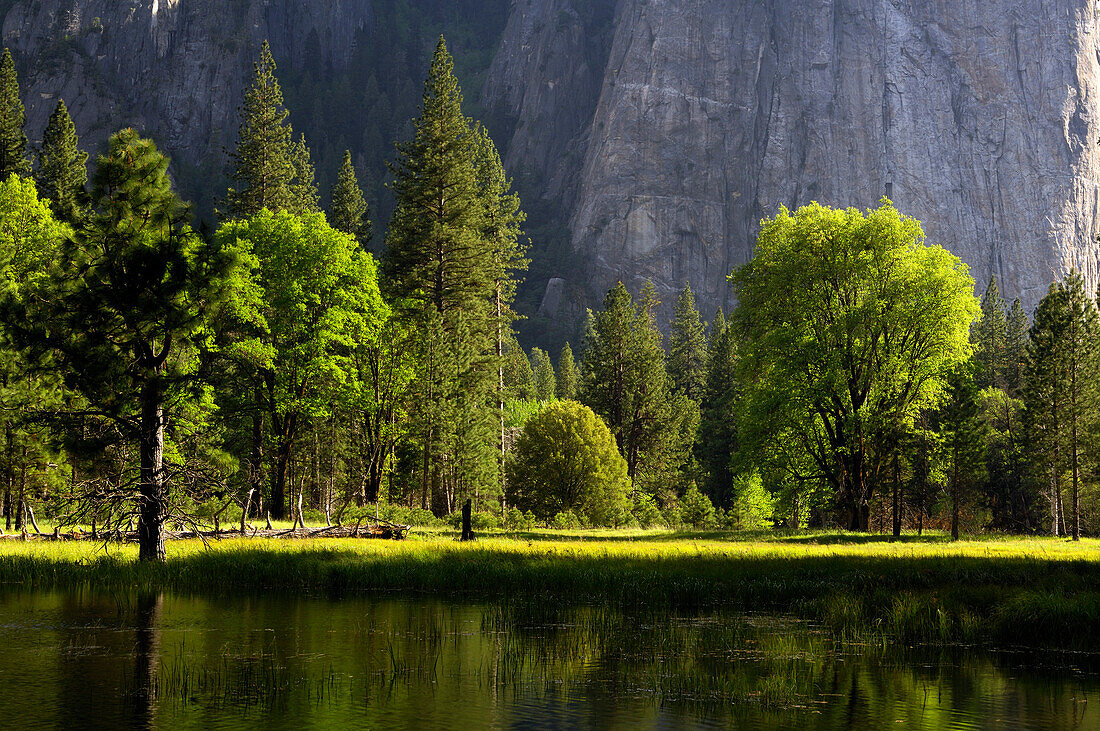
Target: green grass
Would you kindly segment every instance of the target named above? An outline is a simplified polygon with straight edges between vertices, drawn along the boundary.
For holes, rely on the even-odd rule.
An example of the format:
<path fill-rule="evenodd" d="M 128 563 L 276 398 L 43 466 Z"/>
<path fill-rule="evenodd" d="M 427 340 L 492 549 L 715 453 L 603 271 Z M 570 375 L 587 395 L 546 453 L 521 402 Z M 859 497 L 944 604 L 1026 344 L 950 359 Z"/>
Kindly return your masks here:
<path fill-rule="evenodd" d="M 36 587 L 83 586 L 166 589 L 179 592 L 292 591 L 334 594 L 376 591 L 441 594 L 476 600 L 519 597 L 568 602 L 679 607 L 719 605 L 750 611 L 788 612 L 815 620 L 837 637 L 860 641 L 873 637 L 909 643 L 992 643 L 1100 650 L 1100 540 L 1073 542 L 1044 538 L 981 538 L 951 543 L 943 535 L 907 536 L 895 543 L 881 536 L 856 536 L 840 533 L 676 533 L 669 531 L 607 531 L 589 530 L 485 535 L 473 544 L 462 544 L 448 531 L 422 532 L 403 542 L 347 539 L 295 541 L 234 539 L 169 543 L 169 560 L 163 565 L 137 565 L 135 547 L 88 542 L 57 543 L 0 541 L 0 583 Z"/>

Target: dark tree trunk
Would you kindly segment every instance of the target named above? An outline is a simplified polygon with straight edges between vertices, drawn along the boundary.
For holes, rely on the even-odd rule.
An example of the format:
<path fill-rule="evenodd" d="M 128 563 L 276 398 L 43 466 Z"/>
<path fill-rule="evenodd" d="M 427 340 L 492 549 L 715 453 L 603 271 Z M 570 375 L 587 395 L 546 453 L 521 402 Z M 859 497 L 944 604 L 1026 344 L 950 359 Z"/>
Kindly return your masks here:
<path fill-rule="evenodd" d="M 461 541 L 470 541 L 476 539 L 472 530 L 472 501 L 468 498 L 464 503 L 462 509 L 462 530 Z"/>
<path fill-rule="evenodd" d="M 264 401 L 262 389 L 257 387 L 254 392 L 255 410 L 252 417 L 251 448 L 249 458 L 249 488 L 257 498 L 262 495 L 263 487 L 263 447 L 264 415 L 262 411 L 262 405 Z M 258 517 L 263 513 L 259 512 L 261 502 L 258 498 L 255 502 L 251 502 L 252 492 L 248 498 L 258 512 L 254 514 Z"/>
<path fill-rule="evenodd" d="M 5 491 L 3 508 L 6 522 L 5 529 L 11 531 L 13 512 L 12 493 L 14 486 L 14 458 L 13 433 L 10 424 L 5 424 L 6 454 L 5 477 Z"/>
<path fill-rule="evenodd" d="M 1076 366 L 1075 364 L 1071 370 L 1071 382 L 1070 386 L 1071 402 L 1071 457 L 1072 463 L 1071 467 L 1072 479 L 1072 540 L 1080 541 L 1079 473 L 1079 455 L 1077 411 Z"/>
<path fill-rule="evenodd" d="M 163 385 L 158 373 L 149 378 L 143 386 L 141 396 L 139 504 L 139 560 L 144 561 L 165 561 L 164 519 L 167 512 L 167 488 L 163 465 L 164 441 Z"/>
<path fill-rule="evenodd" d="M 960 497 L 958 469 L 959 451 L 958 436 L 956 433 L 953 454 L 952 500 L 952 524 L 951 528 L 952 540 L 959 540 L 959 507 Z"/>
<path fill-rule="evenodd" d="M 892 534 L 894 538 L 900 538 L 901 534 L 901 530 L 900 481 L 900 472 L 899 459 L 896 453 L 893 460 L 893 469 L 894 475 L 893 488 L 892 521 Z"/>

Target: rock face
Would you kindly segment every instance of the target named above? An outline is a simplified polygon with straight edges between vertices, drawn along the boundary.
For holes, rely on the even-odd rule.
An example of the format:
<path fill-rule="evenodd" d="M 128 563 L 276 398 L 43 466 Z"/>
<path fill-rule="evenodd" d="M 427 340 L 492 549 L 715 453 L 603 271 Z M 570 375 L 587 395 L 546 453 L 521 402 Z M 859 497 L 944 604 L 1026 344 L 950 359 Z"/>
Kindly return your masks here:
<path fill-rule="evenodd" d="M 902 211 L 922 220 L 930 241 L 948 247 L 969 263 L 980 290 L 993 272 L 1007 297 L 1019 296 L 1030 309 L 1054 277 L 1076 265 L 1094 287 L 1100 274 L 1098 225 L 1100 39 L 1095 0 L 512 0 L 502 38 L 463 33 L 466 52 L 490 64 L 480 94 L 512 175 L 524 181 L 531 228 L 557 227 L 574 253 L 570 264 L 550 265 L 528 286 L 547 299 L 541 317 L 576 318 L 620 278 L 634 291 L 652 278 L 670 310 L 675 291 L 690 281 L 705 315 L 733 303 L 724 277 L 750 256 L 761 218 L 813 200 L 835 206 L 869 207 L 888 194 Z M 205 175 L 221 175 L 237 130 L 236 112 L 258 43 L 268 37 L 283 70 L 322 59 L 327 77 L 346 76 L 348 89 L 370 95 L 354 46 L 372 33 L 402 37 L 378 19 L 446 11 L 449 0 L 238 0 L 216 3 L 188 0 L 8 0 L 2 36 L 20 60 L 31 137 L 39 135 L 59 95 L 65 98 L 85 145 L 93 149 L 118 127 L 131 124 L 150 134 L 207 189 L 219 188 Z M 389 145 L 399 131 L 310 142 L 335 148 Z M 421 40 L 397 60 L 418 77 L 430 51 Z M 510 0 L 484 0 L 480 7 L 502 16 Z M 326 114 L 313 107 L 314 128 L 323 129 Z M 400 96 L 415 98 L 419 89 L 411 85 Z"/>
<path fill-rule="evenodd" d="M 619 0 L 611 46 L 590 122 L 578 130 L 573 117 L 557 129 L 555 105 L 571 114 L 593 107 L 586 80 L 592 69 L 555 63 L 587 29 L 574 27 L 572 0 L 517 3 L 485 92 L 519 119 L 506 161 L 512 169 L 534 166 L 548 182 L 545 191 L 568 216 L 572 245 L 589 264 L 583 279 L 562 273 L 590 304 L 619 278 L 635 290 L 650 277 L 669 303 L 684 282 L 691 282 L 705 314 L 731 302 L 724 275 L 750 256 L 761 217 L 814 200 L 834 206 L 871 207 L 887 193 L 903 212 L 921 219 L 930 242 L 944 245 L 968 262 L 980 289 L 994 272 L 1003 291 L 1032 307 L 1054 277 L 1076 265 L 1094 287 L 1098 278 L 1097 97 L 1100 74 L 1096 3 L 1089 0 L 725 0 Z"/>
<path fill-rule="evenodd" d="M 59 96 L 65 99 L 84 146 L 94 150 L 119 127 L 132 126 L 151 136 L 180 163 L 197 166 L 207 163 L 219 173 L 224 166 L 224 150 L 236 137 L 238 107 L 259 43 L 269 38 L 275 55 L 286 63 L 298 63 L 307 51 L 307 40 L 313 33 L 337 73 L 351 52 L 353 35 L 372 20 L 372 3 L 360 0 L 328 0 L 324 2 L 272 2 L 268 0 L 236 0 L 232 3 L 183 0 L 16 0 L 3 18 L 3 42 L 30 66 L 20 70 L 27 110 L 28 134 L 39 136 Z"/>

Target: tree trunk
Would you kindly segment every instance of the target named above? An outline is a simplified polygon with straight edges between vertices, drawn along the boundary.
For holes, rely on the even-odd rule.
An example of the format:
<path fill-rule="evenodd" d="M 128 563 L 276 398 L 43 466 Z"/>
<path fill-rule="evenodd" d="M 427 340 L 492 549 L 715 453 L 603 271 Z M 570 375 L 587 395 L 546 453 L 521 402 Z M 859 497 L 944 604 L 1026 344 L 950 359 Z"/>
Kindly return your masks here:
<path fill-rule="evenodd" d="M 264 402 L 262 389 L 258 387 L 254 390 L 255 406 L 255 411 L 252 416 L 251 448 L 249 462 L 249 488 L 258 497 L 262 495 L 263 487 L 263 447 L 264 415 L 261 409 Z M 255 504 L 258 512 L 261 503 L 258 499 Z M 259 517 L 261 513 L 257 512 L 255 516 Z"/>
<path fill-rule="evenodd" d="M 12 515 L 13 511 L 12 494 L 14 486 L 14 457 L 13 432 L 10 423 L 5 423 L 5 429 L 6 451 L 5 480 L 4 513 L 6 522 L 5 529 L 12 530 Z"/>
<path fill-rule="evenodd" d="M 953 453 L 952 500 L 952 523 L 951 532 L 953 541 L 959 540 L 959 487 L 958 466 L 959 455 L 958 434 L 956 433 Z"/>
<path fill-rule="evenodd" d="M 17 531 L 25 529 L 27 517 L 26 489 L 27 483 L 27 448 L 25 444 L 22 449 L 22 460 L 20 472 L 20 481 L 18 497 L 18 505 L 15 528 Z"/>
<path fill-rule="evenodd" d="M 892 534 L 894 538 L 900 538 L 901 532 L 900 490 L 900 474 L 899 457 L 895 452 L 893 463 L 894 478 L 893 489 L 892 522 Z"/>
<path fill-rule="evenodd" d="M 462 509 L 462 530 L 461 541 L 467 541 L 474 540 L 474 534 L 472 530 L 472 502 L 468 498 L 464 503 Z"/>
<path fill-rule="evenodd" d="M 1072 516 L 1073 521 L 1072 532 L 1072 540 L 1080 541 L 1079 473 L 1079 454 L 1077 411 L 1076 364 L 1071 368 L 1071 382 L 1070 386 L 1071 402 L 1071 430 Z"/>
<path fill-rule="evenodd" d="M 505 424 L 504 380 L 503 369 L 503 346 L 501 292 L 501 284 L 499 278 L 496 283 L 495 300 L 497 320 L 496 327 L 496 347 L 498 379 L 498 403 L 500 438 L 499 468 L 501 483 L 501 507 L 502 515 L 506 510 L 507 505 L 506 490 L 506 468 L 505 459 L 506 447 Z"/>
<path fill-rule="evenodd" d="M 163 386 L 158 369 L 146 382 L 142 388 L 141 399 L 139 499 L 139 560 L 144 561 L 165 561 L 164 519 L 167 512 L 167 487 L 163 467 L 164 441 Z"/>

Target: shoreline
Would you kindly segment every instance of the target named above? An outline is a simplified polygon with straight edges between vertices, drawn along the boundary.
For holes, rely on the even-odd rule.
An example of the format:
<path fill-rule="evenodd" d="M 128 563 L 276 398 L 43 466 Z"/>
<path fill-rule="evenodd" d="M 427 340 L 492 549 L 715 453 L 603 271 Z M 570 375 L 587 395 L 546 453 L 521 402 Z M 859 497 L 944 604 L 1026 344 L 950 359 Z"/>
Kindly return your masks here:
<path fill-rule="evenodd" d="M 833 636 L 854 641 L 877 640 L 925 644 L 1022 645 L 1034 649 L 1100 650 L 1100 540 L 1074 544 L 1056 539 L 1004 538 L 947 543 L 937 536 L 894 543 L 868 536 L 811 532 L 766 540 L 753 534 L 598 531 L 546 533 L 488 534 L 473 543 L 459 543 L 449 533 L 417 534 L 405 541 L 330 538 L 288 541 L 233 539 L 173 541 L 165 564 L 138 564 L 134 546 L 86 542 L 6 542 L 0 545 L 0 591 L 83 587 L 215 594 L 293 592 L 339 596 L 375 592 L 502 600 L 551 601 L 572 604 L 610 604 L 672 610 L 719 606 L 737 610 L 787 613 L 819 623 Z"/>

